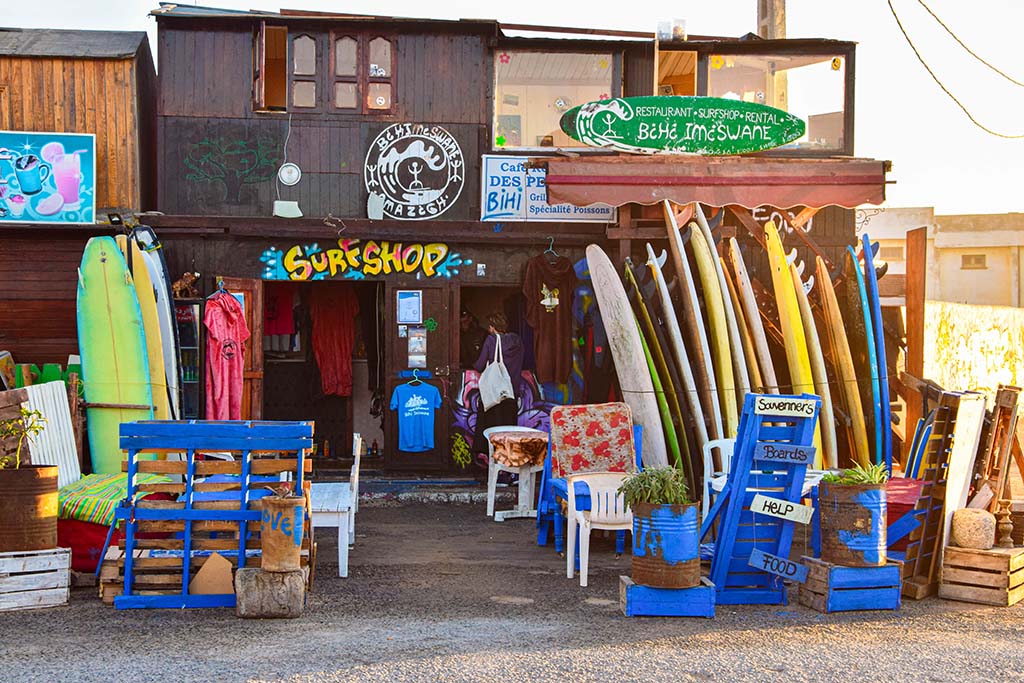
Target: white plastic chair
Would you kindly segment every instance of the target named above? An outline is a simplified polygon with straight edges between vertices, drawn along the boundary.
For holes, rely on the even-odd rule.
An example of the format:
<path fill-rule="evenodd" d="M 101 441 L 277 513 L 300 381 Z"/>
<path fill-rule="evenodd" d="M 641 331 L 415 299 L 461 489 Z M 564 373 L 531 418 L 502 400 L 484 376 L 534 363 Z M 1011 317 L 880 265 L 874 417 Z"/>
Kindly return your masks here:
<path fill-rule="evenodd" d="M 633 516 L 622 495 L 618 493 L 618 489 L 629 474 L 620 472 L 595 472 L 566 476 L 568 491 L 568 532 L 566 541 L 567 577 L 574 578 L 576 534 L 579 525 L 580 575 L 580 587 L 588 586 L 588 573 L 590 532 L 594 529 L 613 530 L 632 530 Z M 586 511 L 576 509 L 575 482 L 583 482 L 588 486 L 590 493 L 591 509 Z"/>
<path fill-rule="evenodd" d="M 495 461 L 493 455 L 493 445 L 490 440 L 490 434 L 500 432 L 533 432 L 539 435 L 546 435 L 546 433 L 532 428 L 519 426 L 495 426 L 484 430 L 483 435 L 488 445 L 488 473 L 487 506 L 486 514 L 498 521 L 514 517 L 536 517 L 536 511 L 533 507 L 535 495 L 535 475 L 544 469 L 543 463 L 536 465 L 526 465 L 519 467 L 510 467 Z M 518 474 L 519 478 L 519 489 L 516 508 L 495 513 L 496 488 L 498 475 L 501 471 Z"/>
<path fill-rule="evenodd" d="M 712 478 L 717 476 L 726 478 L 729 472 L 736 440 L 732 437 L 707 441 L 703 448 L 703 493 L 701 503 L 701 519 L 706 519 L 711 505 Z M 712 451 L 718 447 L 722 464 L 723 472 L 713 473 L 713 460 Z"/>
<path fill-rule="evenodd" d="M 358 505 L 359 471 L 361 459 L 362 439 L 360 434 L 353 433 L 353 452 L 354 460 L 349 482 L 312 482 L 310 488 L 310 503 L 312 523 L 314 527 L 336 527 L 338 531 L 338 553 L 339 577 L 348 577 L 348 566 L 349 546 L 354 543 L 354 516 Z"/>

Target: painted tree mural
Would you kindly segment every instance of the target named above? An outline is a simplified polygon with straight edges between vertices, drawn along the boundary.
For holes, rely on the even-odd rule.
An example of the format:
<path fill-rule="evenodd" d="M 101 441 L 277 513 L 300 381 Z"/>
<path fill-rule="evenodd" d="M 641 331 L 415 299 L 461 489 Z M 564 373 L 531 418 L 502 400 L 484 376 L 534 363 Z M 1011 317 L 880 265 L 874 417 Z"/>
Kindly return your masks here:
<path fill-rule="evenodd" d="M 203 182 L 222 185 L 224 193 L 223 200 L 230 203 L 240 203 L 243 185 L 263 182 L 273 178 L 280 163 L 280 143 L 270 135 L 260 135 L 252 138 L 236 139 L 225 137 L 209 137 L 191 145 L 183 162 L 189 170 L 185 179 L 194 182 Z"/>

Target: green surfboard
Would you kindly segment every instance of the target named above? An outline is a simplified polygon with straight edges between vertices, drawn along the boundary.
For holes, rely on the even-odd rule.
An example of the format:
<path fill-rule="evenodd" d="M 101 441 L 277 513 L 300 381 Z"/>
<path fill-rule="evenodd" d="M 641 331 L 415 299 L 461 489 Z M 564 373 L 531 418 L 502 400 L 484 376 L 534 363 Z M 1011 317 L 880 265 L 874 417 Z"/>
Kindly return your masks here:
<path fill-rule="evenodd" d="M 806 128 L 804 120 L 779 109 L 751 102 L 711 97 L 669 96 L 646 96 L 602 100 L 585 104 L 567 111 L 560 120 L 560 128 L 572 138 L 588 145 L 635 153 L 664 153 L 718 155 L 744 154 L 768 150 L 788 144 L 804 135 Z"/>
<path fill-rule="evenodd" d="M 120 473 L 123 456 L 119 443 L 119 429 L 121 422 L 153 419 L 152 397 L 143 323 L 139 301 L 124 256 L 112 237 L 94 237 L 86 244 L 80 268 L 77 301 L 77 321 L 83 380 L 86 401 L 94 406 L 87 408 L 88 433 L 93 472 L 105 474 Z"/>

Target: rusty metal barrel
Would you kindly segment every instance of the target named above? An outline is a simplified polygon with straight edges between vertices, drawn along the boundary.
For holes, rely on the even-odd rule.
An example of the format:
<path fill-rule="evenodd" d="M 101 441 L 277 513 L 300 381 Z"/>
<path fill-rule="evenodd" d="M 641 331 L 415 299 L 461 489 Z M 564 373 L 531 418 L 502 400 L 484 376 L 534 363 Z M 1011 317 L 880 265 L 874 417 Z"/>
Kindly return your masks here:
<path fill-rule="evenodd" d="M 700 581 L 699 537 L 699 519 L 697 505 L 658 505 L 639 503 L 632 506 L 633 518 L 633 539 L 632 578 L 635 583 L 646 586 L 668 588 L 685 588 L 697 586 Z"/>
<path fill-rule="evenodd" d="M 864 485 L 839 485 L 822 483 L 819 488 L 819 506 L 821 537 L 821 559 L 832 564 L 851 567 L 873 567 L 884 566 L 887 561 L 887 509 L 886 489 L 884 484 Z"/>
<path fill-rule="evenodd" d="M 304 518 L 304 497 L 292 497 L 266 496 L 261 499 L 262 505 L 261 529 L 262 569 L 273 572 L 287 572 L 300 569 L 300 563 Z"/>
<path fill-rule="evenodd" d="M 24 465 L 18 469 L 0 469 L 0 552 L 44 550 L 57 548 L 58 488 L 58 470 L 57 466 L 37 465 Z"/>

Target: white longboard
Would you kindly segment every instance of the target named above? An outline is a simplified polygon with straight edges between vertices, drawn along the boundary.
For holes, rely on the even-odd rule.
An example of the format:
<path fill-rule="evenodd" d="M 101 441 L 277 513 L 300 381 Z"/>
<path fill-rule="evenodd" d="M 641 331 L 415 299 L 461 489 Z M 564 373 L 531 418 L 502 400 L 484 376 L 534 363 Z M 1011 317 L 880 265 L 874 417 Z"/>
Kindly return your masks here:
<path fill-rule="evenodd" d="M 598 245 L 589 245 L 585 252 L 593 287 L 608 339 L 624 400 L 631 407 L 634 422 L 643 425 L 642 456 L 644 467 L 668 467 L 668 460 L 663 428 L 652 380 L 643 349 L 637 324 L 619 275 L 605 252 Z"/>

